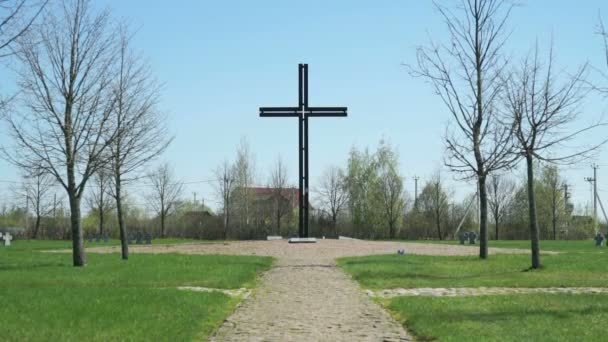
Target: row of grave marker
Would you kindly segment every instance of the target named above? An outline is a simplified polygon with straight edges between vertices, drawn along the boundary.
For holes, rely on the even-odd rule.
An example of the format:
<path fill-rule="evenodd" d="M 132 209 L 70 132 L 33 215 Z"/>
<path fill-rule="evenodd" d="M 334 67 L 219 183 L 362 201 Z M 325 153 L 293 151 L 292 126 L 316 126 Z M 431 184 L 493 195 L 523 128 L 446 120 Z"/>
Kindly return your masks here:
<path fill-rule="evenodd" d="M 144 233 L 138 232 L 136 233 L 130 233 L 128 237 L 128 244 L 133 244 L 135 240 L 135 244 L 151 244 L 153 239 L 152 235 L 149 233 Z M 87 236 L 86 239 L 90 242 L 99 242 L 104 241 L 102 242 L 106 243 L 110 240 L 107 234 L 93 234 Z"/>
<path fill-rule="evenodd" d="M 470 242 L 468 243 L 474 245 L 478 236 L 476 232 L 471 231 L 469 232 L 464 232 L 460 234 L 459 235 L 459 240 L 461 245 L 464 245 L 467 240 Z"/>

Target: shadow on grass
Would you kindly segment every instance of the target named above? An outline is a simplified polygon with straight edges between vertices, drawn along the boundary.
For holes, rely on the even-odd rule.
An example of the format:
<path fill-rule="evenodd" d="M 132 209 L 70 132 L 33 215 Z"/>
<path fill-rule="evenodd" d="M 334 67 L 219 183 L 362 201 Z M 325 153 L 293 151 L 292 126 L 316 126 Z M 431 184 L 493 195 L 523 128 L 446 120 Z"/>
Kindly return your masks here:
<path fill-rule="evenodd" d="M 74 267 L 71 265 L 66 263 L 58 262 L 41 262 L 37 263 L 26 264 L 28 265 L 13 263 L 15 264 L 0 264 L 0 272 L 5 271 L 21 270 L 36 269 L 42 268 L 63 267 Z"/>

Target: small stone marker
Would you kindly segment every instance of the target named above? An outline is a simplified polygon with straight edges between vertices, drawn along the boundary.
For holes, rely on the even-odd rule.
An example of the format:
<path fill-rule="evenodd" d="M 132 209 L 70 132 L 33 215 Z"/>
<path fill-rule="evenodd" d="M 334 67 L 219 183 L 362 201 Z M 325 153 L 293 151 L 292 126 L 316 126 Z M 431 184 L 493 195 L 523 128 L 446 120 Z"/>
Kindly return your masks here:
<path fill-rule="evenodd" d="M 466 241 L 468 238 L 468 233 L 466 232 L 461 232 L 459 235 L 459 240 L 461 245 L 464 245 Z"/>
<path fill-rule="evenodd" d="M 473 244 L 473 246 L 476 242 L 477 234 L 474 232 L 469 232 L 468 235 L 469 240 L 469 244 Z"/>
<path fill-rule="evenodd" d="M 604 238 L 600 232 L 599 231 L 594 238 L 594 239 L 596 242 L 596 247 L 601 247 L 602 243 L 602 240 L 603 242 Z"/>
<path fill-rule="evenodd" d="M 9 246 L 11 245 L 11 241 L 13 238 L 10 233 L 5 233 L 3 237 L 2 237 L 4 241 L 4 246 Z"/>
<path fill-rule="evenodd" d="M 107 243 L 109 239 L 108 235 L 106 232 L 103 236 L 103 239 L 104 243 Z"/>
<path fill-rule="evenodd" d="M 145 244 L 151 244 L 152 239 L 152 235 L 148 233 L 146 233 L 145 232 L 144 237 Z"/>

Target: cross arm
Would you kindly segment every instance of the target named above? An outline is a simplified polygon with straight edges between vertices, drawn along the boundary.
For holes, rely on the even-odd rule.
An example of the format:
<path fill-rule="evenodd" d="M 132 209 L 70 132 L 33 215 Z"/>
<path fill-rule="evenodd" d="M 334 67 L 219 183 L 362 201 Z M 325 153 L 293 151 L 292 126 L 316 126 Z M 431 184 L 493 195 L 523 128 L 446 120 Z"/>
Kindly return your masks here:
<path fill-rule="evenodd" d="M 260 107 L 260 117 L 298 117 L 301 110 L 297 107 Z"/>
<path fill-rule="evenodd" d="M 347 117 L 347 107 L 309 107 L 307 115 L 310 117 Z"/>

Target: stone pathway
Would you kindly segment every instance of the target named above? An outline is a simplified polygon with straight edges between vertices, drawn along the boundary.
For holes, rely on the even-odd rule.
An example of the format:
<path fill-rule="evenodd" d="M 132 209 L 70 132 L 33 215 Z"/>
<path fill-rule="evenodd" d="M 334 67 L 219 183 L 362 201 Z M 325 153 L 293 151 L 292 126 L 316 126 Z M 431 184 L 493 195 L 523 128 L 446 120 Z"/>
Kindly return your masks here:
<path fill-rule="evenodd" d="M 478 288 L 416 288 L 402 289 L 404 288 L 382 290 L 378 291 L 366 290 L 368 296 L 376 298 L 390 298 L 398 296 L 421 296 L 444 297 L 473 296 L 496 295 L 519 294 L 544 293 L 555 294 L 608 294 L 608 288 L 580 287 L 560 287 L 538 288 L 523 288 L 501 287 L 480 287 Z"/>
<path fill-rule="evenodd" d="M 324 258 L 280 258 L 274 268 L 263 275 L 259 288 L 238 307 L 211 339 L 213 341 L 408 341 L 412 340 L 402 326 L 391 318 L 387 312 L 369 298 L 365 294 L 351 278 L 338 268 L 333 260 Z"/>

